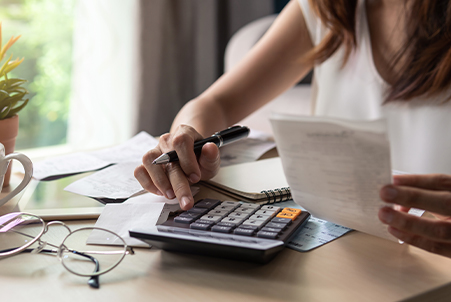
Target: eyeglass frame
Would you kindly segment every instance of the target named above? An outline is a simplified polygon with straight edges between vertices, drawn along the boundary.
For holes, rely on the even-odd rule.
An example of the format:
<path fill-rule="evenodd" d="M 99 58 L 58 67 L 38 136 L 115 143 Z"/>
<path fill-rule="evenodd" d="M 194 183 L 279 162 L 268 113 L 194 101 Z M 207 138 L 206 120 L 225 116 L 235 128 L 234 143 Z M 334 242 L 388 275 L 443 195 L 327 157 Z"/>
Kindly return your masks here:
<path fill-rule="evenodd" d="M 43 227 L 41 231 L 38 235 L 34 236 L 26 234 L 21 234 L 28 237 L 33 237 L 33 240 L 26 244 L 11 251 L 0 253 L 0 258 L 13 256 L 19 254 L 35 243 L 39 241 L 39 247 L 35 248 L 32 252 L 38 253 L 42 251 L 45 246 L 49 245 L 57 249 L 56 254 L 61 263 L 65 269 L 74 274 L 81 277 L 97 277 L 110 271 L 120 264 L 127 254 L 133 255 L 134 253 L 133 249 L 127 245 L 125 241 L 121 236 L 114 232 L 103 228 L 95 227 L 87 227 L 79 228 L 73 231 L 64 222 L 55 220 L 47 223 L 40 217 L 31 213 L 21 212 L 13 212 L 0 216 L 0 218 L 9 215 L 18 213 L 15 217 L 22 215 L 26 215 L 37 218 L 42 223 Z M 61 255 L 64 250 L 71 252 L 83 253 L 67 248 L 64 243 L 68 237 L 75 233 L 84 230 L 101 230 L 116 236 L 124 243 L 124 249 L 120 258 L 116 262 L 116 263 L 106 270 L 89 274 L 82 274 L 74 271 L 65 265 Z M 40 240 L 42 236 L 48 232 L 49 226 L 59 224 L 66 228 L 70 232 L 64 238 L 59 246 Z M 90 253 L 96 254 L 105 254 L 103 255 L 111 254 L 111 252 L 96 252 L 90 251 Z"/>

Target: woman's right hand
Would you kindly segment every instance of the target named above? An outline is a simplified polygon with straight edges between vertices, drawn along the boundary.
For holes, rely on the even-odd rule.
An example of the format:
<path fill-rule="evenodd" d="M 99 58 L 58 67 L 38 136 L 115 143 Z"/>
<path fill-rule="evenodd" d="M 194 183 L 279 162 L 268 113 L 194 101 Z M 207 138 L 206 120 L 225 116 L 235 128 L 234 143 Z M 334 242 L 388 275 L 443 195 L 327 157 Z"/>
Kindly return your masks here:
<path fill-rule="evenodd" d="M 219 171 L 220 163 L 219 148 L 213 143 L 208 143 L 203 146 L 201 154 L 198 159 L 194 152 L 194 142 L 204 138 L 195 129 L 187 125 L 180 125 L 171 133 L 167 133 L 159 137 L 159 143 L 155 148 L 147 152 L 142 159 L 143 163 L 135 169 L 134 175 L 144 189 L 150 192 L 171 199 L 177 197 L 183 210 L 189 210 L 194 204 L 194 200 L 189 186 L 201 180 L 206 180 L 212 178 Z M 180 161 L 161 165 L 155 165 L 151 163 L 161 155 L 175 149 Z"/>

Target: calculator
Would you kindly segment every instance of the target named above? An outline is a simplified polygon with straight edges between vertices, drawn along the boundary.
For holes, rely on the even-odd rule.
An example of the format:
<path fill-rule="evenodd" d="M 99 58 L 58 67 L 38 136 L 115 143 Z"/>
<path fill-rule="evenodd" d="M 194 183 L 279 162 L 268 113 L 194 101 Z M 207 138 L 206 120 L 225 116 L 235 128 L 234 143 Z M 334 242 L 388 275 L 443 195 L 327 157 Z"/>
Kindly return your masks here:
<path fill-rule="evenodd" d="M 251 203 L 230 201 L 222 201 L 214 199 L 203 199 L 196 203 L 191 209 L 170 217 L 167 221 L 160 225 L 144 229 L 134 229 L 129 231 L 130 236 L 141 240 L 151 245 L 165 250 L 190 253 L 264 263 L 268 262 L 280 252 L 290 240 L 307 222 L 310 216 L 308 212 L 293 208 L 282 208 L 275 205 L 260 205 Z"/>

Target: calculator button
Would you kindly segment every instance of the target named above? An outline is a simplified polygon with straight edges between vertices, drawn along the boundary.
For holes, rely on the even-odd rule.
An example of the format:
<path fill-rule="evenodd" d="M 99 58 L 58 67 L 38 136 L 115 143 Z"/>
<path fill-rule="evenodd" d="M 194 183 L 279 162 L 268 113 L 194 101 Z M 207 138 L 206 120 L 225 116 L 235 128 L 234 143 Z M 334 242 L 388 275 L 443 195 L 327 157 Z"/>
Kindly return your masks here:
<path fill-rule="evenodd" d="M 259 209 L 262 210 L 266 210 L 278 212 L 280 209 L 280 207 L 267 205 L 265 206 L 263 206 Z"/>
<path fill-rule="evenodd" d="M 282 229 L 278 228 L 274 228 L 265 226 L 266 227 L 264 227 L 260 230 L 262 231 L 272 232 L 280 234 L 282 231 Z"/>
<path fill-rule="evenodd" d="M 204 214 L 208 212 L 208 209 L 204 208 L 198 208 L 194 207 L 190 209 L 186 212 L 191 213 L 193 213 Z"/>
<path fill-rule="evenodd" d="M 233 211 L 236 207 L 231 206 L 227 206 L 222 205 L 215 207 L 214 210 L 223 210 L 228 212 L 228 213 Z"/>
<path fill-rule="evenodd" d="M 293 221 L 289 218 L 282 218 L 276 217 L 272 219 L 271 222 L 278 223 L 282 223 L 288 225 L 290 225 L 292 222 Z"/>
<path fill-rule="evenodd" d="M 288 218 L 292 220 L 296 219 L 297 215 L 293 214 L 295 213 L 291 213 L 283 212 L 283 211 L 278 214 L 277 213 L 277 217 L 282 218 Z"/>
<path fill-rule="evenodd" d="M 229 214 L 228 217 L 232 217 L 236 218 L 245 219 L 251 215 L 252 214 L 244 213 L 233 212 Z"/>
<path fill-rule="evenodd" d="M 281 211 L 283 212 L 296 214 L 294 215 L 298 216 L 302 211 L 301 209 L 291 208 L 285 208 Z"/>
<path fill-rule="evenodd" d="M 240 203 L 239 202 L 229 201 L 225 201 L 221 203 L 221 206 L 229 206 L 235 208 L 239 207 L 240 205 Z"/>
<path fill-rule="evenodd" d="M 245 221 L 244 220 L 243 225 L 250 225 L 255 226 L 259 228 L 265 224 L 265 221 L 261 220 L 253 220 L 249 219 Z"/>
<path fill-rule="evenodd" d="M 278 233 L 273 232 L 261 231 L 257 233 L 257 237 L 273 239 L 276 239 L 278 237 Z"/>
<path fill-rule="evenodd" d="M 236 225 L 240 224 L 245 218 L 235 217 L 227 217 L 221 220 L 221 224 L 222 222 L 227 223 L 232 223 Z"/>
<path fill-rule="evenodd" d="M 242 213 L 251 214 L 255 212 L 255 209 L 251 208 L 244 208 L 240 207 L 238 208 L 233 212 L 236 213 Z"/>
<path fill-rule="evenodd" d="M 251 203 L 242 203 L 240 207 L 243 208 L 250 208 L 255 209 L 260 208 L 260 205 Z"/>
<path fill-rule="evenodd" d="M 195 218 L 189 217 L 178 216 L 174 218 L 174 221 L 178 223 L 180 223 L 189 224 L 195 220 Z"/>
<path fill-rule="evenodd" d="M 276 228 L 284 230 L 287 226 L 287 224 L 280 223 L 269 222 L 267 225 L 266 223 L 266 227 Z"/>
<path fill-rule="evenodd" d="M 257 211 L 253 214 L 258 215 L 264 215 L 272 217 L 275 216 L 276 212 L 277 211 L 267 210 L 261 210 L 261 209 Z"/>
<path fill-rule="evenodd" d="M 203 220 L 205 220 L 213 222 L 217 222 L 221 220 L 222 218 L 222 216 L 210 215 L 205 215 L 200 218 Z"/>
<path fill-rule="evenodd" d="M 195 222 L 193 223 L 191 223 L 190 226 L 191 229 L 204 230 L 209 230 L 211 226 L 211 224 L 206 224 Z"/>
<path fill-rule="evenodd" d="M 253 215 L 248 219 L 255 220 L 260 220 L 265 222 L 269 220 L 270 220 L 271 217 L 267 215 Z"/>
<path fill-rule="evenodd" d="M 234 227 L 228 226 L 218 225 L 214 225 L 211 229 L 211 231 L 215 232 L 226 233 L 231 233 Z"/>
<path fill-rule="evenodd" d="M 204 199 L 195 204 L 195 207 L 200 208 L 204 208 L 211 209 L 220 204 L 222 203 L 218 200 L 210 199 Z"/>
<path fill-rule="evenodd" d="M 258 227 L 253 225 L 240 225 L 239 228 L 242 229 L 250 229 L 255 231 L 258 230 Z"/>
<path fill-rule="evenodd" d="M 210 220 L 206 220 L 200 219 L 196 221 L 196 223 L 205 224 L 211 225 L 210 226 L 214 224 L 215 223 Z"/>
<path fill-rule="evenodd" d="M 226 226 L 234 228 L 238 225 L 235 223 L 233 223 L 221 221 L 222 222 L 217 223 L 216 225 L 222 226 Z"/>
<path fill-rule="evenodd" d="M 225 216 L 230 212 L 226 210 L 217 210 L 216 208 L 208 212 L 208 215 L 220 216 L 224 217 Z"/>
<path fill-rule="evenodd" d="M 196 219 L 200 217 L 201 216 L 203 215 L 199 213 L 197 213 L 184 212 L 182 213 L 177 217 L 184 217 Z"/>
<path fill-rule="evenodd" d="M 253 229 L 246 229 L 242 228 L 238 228 L 234 230 L 234 234 L 238 235 L 249 236 L 253 236 L 255 232 L 255 230 Z"/>

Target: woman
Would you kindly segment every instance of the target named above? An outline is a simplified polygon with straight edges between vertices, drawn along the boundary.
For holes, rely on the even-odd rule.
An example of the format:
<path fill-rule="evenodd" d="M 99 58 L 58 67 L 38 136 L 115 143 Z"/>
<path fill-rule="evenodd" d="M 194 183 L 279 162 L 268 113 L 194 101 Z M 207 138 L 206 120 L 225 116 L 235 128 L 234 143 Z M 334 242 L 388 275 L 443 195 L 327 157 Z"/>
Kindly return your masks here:
<path fill-rule="evenodd" d="M 219 150 L 213 143 L 205 145 L 198 160 L 193 152 L 193 142 L 236 123 L 299 81 L 314 67 L 315 79 L 313 98 L 315 114 L 352 119 L 372 119 L 385 117 L 388 122 L 394 169 L 416 173 L 411 175 L 396 176 L 393 184 L 383 187 L 379 195 L 388 204 L 397 204 L 396 210 L 386 206 L 379 211 L 379 219 L 388 225 L 389 232 L 405 242 L 435 253 L 451 257 L 451 221 L 444 217 L 451 216 L 451 74 L 451 1 L 447 0 L 297 0 L 291 0 L 269 30 L 236 69 L 224 75 L 202 94 L 185 105 L 174 120 L 170 133 L 161 136 L 159 145 L 143 157 L 143 164 L 135 170 L 135 176 L 146 190 L 170 198 L 177 197 L 183 209 L 188 209 L 194 204 L 189 185 L 214 176 L 219 168 Z M 150 164 L 158 155 L 176 149 L 181 163 L 158 166 Z M 411 207 L 420 208 L 437 214 L 438 220 L 411 216 L 405 213 Z"/>

